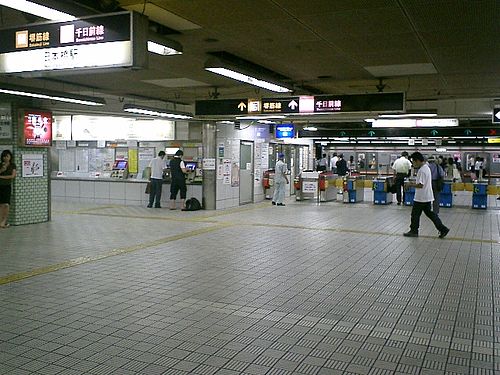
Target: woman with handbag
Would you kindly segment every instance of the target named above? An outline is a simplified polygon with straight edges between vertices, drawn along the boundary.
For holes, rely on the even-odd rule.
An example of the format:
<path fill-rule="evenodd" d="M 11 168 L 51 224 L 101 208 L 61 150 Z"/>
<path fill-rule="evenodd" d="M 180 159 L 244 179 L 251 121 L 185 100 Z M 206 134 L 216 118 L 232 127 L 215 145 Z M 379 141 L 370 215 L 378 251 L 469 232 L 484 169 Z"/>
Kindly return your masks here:
<path fill-rule="evenodd" d="M 7 222 L 9 214 L 10 207 L 10 203 L 12 187 L 12 183 L 16 175 L 16 166 L 12 160 L 13 158 L 12 152 L 9 150 L 5 150 L 1 153 L 0 160 L 0 228 L 7 228 L 10 226 Z"/>

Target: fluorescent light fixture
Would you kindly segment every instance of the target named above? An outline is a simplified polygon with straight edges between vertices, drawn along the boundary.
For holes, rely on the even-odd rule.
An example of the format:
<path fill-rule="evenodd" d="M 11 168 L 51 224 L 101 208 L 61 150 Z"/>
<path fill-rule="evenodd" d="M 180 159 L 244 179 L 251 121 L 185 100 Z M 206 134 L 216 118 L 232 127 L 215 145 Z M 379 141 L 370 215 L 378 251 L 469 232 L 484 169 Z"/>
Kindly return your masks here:
<path fill-rule="evenodd" d="M 0 0 L 0 5 L 18 10 L 23 12 L 41 17 L 47 19 L 55 21 L 67 21 L 77 19 L 74 16 L 30 1 L 22 0 Z"/>
<path fill-rule="evenodd" d="M 157 43 L 153 41 L 148 41 L 147 43 L 148 51 L 154 53 L 165 56 L 182 54 L 183 53 L 173 48 Z"/>
<path fill-rule="evenodd" d="M 101 106 L 106 104 L 105 100 L 102 98 L 87 96 L 59 92 L 43 89 L 15 86 L 0 84 L 0 93 L 11 95 L 29 97 L 41 99 L 52 100 L 76 104 L 79 104 L 93 106 Z"/>
<path fill-rule="evenodd" d="M 266 68 L 234 55 L 225 51 L 218 52 L 208 52 L 212 57 L 207 60 L 205 64 L 205 70 L 233 79 L 249 84 L 269 90 L 274 92 L 283 93 L 291 92 L 292 90 L 279 82 L 288 78 Z"/>
<path fill-rule="evenodd" d="M 389 114 L 379 115 L 379 118 L 422 118 L 435 117 L 438 115 L 435 113 L 409 113 L 405 114 Z"/>
<path fill-rule="evenodd" d="M 246 116 L 236 117 L 237 120 L 267 120 L 278 119 L 282 119 L 286 118 L 286 116 L 276 115 L 272 116 L 268 116 L 264 115 L 265 116 Z"/>
<path fill-rule="evenodd" d="M 142 106 L 138 105 L 130 104 L 125 104 L 123 107 L 123 111 L 136 114 L 150 116 L 183 120 L 192 119 L 193 115 L 189 113 L 172 110 L 162 109 Z"/>
<path fill-rule="evenodd" d="M 183 49 L 181 44 L 173 40 L 165 38 L 161 35 L 154 33 L 149 33 L 147 45 L 148 51 L 159 55 L 166 56 L 182 54 Z"/>
<path fill-rule="evenodd" d="M 435 151 L 438 152 L 442 153 L 447 152 L 447 149 L 445 148 L 436 148 Z"/>
<path fill-rule="evenodd" d="M 308 127 L 304 127 L 303 130 L 310 131 L 316 131 L 318 130 L 317 127 L 313 126 L 306 126 Z"/>
<path fill-rule="evenodd" d="M 432 127 L 455 127 L 460 125 L 458 119 L 444 118 L 438 119 L 377 119 L 372 122 L 372 128 L 409 128 Z"/>

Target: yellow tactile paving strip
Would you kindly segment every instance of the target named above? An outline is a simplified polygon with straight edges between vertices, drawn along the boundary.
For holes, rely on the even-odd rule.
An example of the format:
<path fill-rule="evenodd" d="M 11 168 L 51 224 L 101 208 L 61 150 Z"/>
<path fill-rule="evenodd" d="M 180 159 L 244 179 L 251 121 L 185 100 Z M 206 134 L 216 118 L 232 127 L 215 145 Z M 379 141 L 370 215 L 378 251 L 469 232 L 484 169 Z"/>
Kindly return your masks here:
<path fill-rule="evenodd" d="M 92 256 L 77 258 L 44 267 L 34 269 L 29 271 L 12 274 L 2 277 L 0 277 L 0 285 L 9 283 L 40 275 L 83 264 L 100 260 L 119 255 L 133 252 L 164 244 L 186 238 L 214 231 L 231 226 L 231 224 L 225 223 L 220 223 L 219 225 L 197 229 L 188 232 L 166 237 L 132 246 L 114 249 L 108 252 Z"/>
<path fill-rule="evenodd" d="M 114 256 L 133 252 L 179 240 L 233 226 L 243 226 L 266 227 L 282 228 L 357 234 L 372 235 L 380 235 L 396 237 L 401 237 L 402 233 L 395 233 L 376 231 L 360 230 L 344 228 L 321 228 L 295 225 L 260 223 L 250 223 L 239 221 L 235 221 L 227 222 L 223 221 L 211 220 L 222 216 L 269 207 L 268 201 L 262 203 L 240 207 L 233 209 L 221 211 L 214 211 L 204 215 L 193 217 L 163 216 L 133 215 L 127 216 L 128 219 L 167 220 L 181 222 L 195 222 L 214 223 L 214 226 L 197 229 L 188 232 L 166 237 L 132 246 L 119 248 L 100 254 L 86 257 L 82 257 L 27 271 L 8 275 L 0 278 L 0 285 L 6 284 L 28 278 L 45 274 L 91 262 L 94 262 Z M 80 215 L 93 215 L 111 217 L 121 217 L 124 215 L 119 214 L 102 212 L 103 210 L 123 207 L 122 206 L 110 205 L 74 210 L 68 210 L 54 211 L 61 214 Z M 456 237 L 445 237 L 444 241 L 460 241 L 478 243 L 499 243 L 496 241 L 470 238 Z M 420 235 L 419 238 L 436 239 L 436 236 Z"/>

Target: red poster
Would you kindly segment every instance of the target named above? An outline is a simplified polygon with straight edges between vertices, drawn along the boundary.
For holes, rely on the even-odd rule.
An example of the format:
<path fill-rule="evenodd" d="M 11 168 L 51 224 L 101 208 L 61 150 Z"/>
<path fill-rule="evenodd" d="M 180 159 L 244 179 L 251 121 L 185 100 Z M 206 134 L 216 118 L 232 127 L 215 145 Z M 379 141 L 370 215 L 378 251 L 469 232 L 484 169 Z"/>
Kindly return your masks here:
<path fill-rule="evenodd" d="M 47 147 L 51 146 L 52 138 L 52 112 L 30 111 L 25 111 L 24 120 L 24 146 Z"/>

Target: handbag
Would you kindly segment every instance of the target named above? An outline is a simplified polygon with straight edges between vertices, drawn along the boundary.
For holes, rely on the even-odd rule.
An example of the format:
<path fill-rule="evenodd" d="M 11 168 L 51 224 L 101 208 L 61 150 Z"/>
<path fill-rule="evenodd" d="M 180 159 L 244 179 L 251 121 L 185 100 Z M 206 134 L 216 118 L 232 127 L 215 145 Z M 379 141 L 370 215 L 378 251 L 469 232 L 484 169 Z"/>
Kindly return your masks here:
<path fill-rule="evenodd" d="M 145 194 L 150 194 L 151 192 L 151 183 L 152 182 L 148 181 L 145 189 Z"/>

